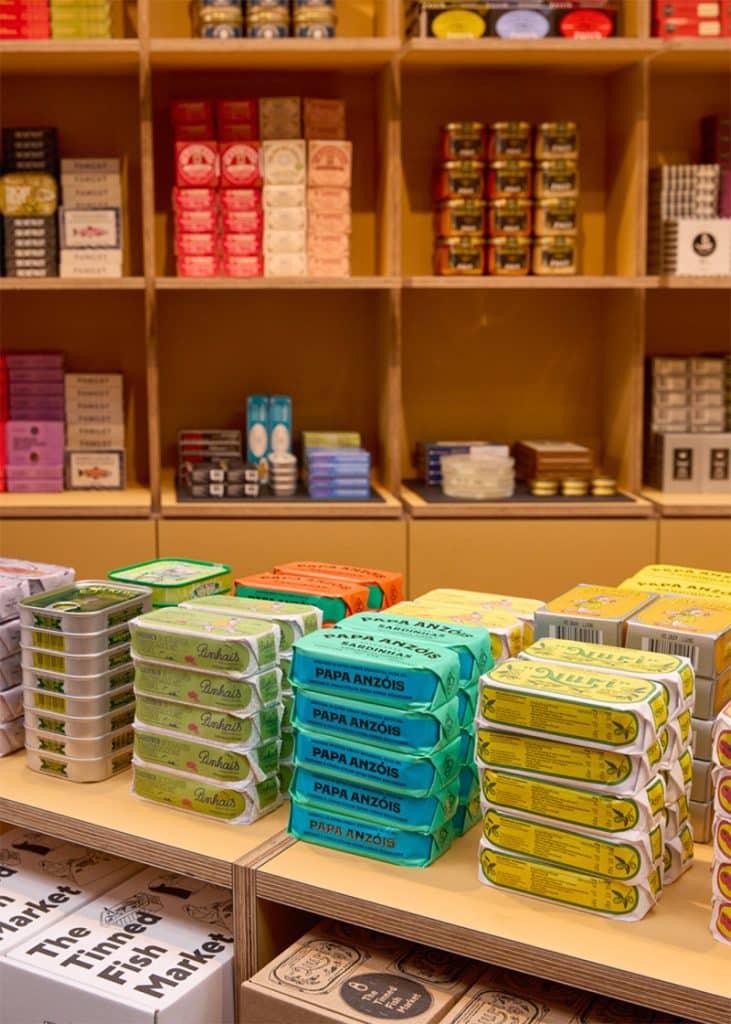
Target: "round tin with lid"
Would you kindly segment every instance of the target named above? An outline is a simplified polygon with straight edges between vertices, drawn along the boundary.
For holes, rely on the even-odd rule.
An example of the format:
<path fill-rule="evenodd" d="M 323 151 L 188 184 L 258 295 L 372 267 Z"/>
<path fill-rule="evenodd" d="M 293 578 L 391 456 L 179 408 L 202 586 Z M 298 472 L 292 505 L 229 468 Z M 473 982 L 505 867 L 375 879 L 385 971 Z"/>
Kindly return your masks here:
<path fill-rule="evenodd" d="M 522 198 L 502 198 L 490 201 L 488 211 L 488 234 L 492 236 L 503 235 L 530 236 L 533 218 L 532 204 L 531 200 Z"/>
<path fill-rule="evenodd" d="M 336 16 L 332 6 L 320 5 L 313 7 L 296 9 L 294 15 L 294 36 L 301 38 L 330 38 L 335 35 L 336 21 Z"/>
<path fill-rule="evenodd" d="M 464 161 L 447 161 L 440 166 L 435 185 L 435 199 L 470 198 L 479 199 L 484 195 L 485 179 L 484 170 L 485 166 L 482 161 L 472 160 Z"/>
<path fill-rule="evenodd" d="M 544 276 L 574 275 L 577 271 L 577 250 L 575 237 L 564 235 L 558 236 L 544 236 L 535 239 L 533 250 L 532 269 L 534 274 Z"/>
<path fill-rule="evenodd" d="M 534 232 L 536 236 L 550 235 L 575 235 L 578 230 L 578 217 L 577 200 L 572 197 L 553 196 L 537 200 L 535 204 L 535 227 Z"/>
<path fill-rule="evenodd" d="M 485 221 L 486 201 L 479 199 L 472 199 L 461 198 L 442 201 L 435 210 L 435 232 L 437 236 L 466 235 L 474 235 L 481 236 L 485 234 Z"/>
<path fill-rule="evenodd" d="M 492 161 L 489 166 L 487 181 L 487 193 L 490 199 L 505 198 L 527 198 L 531 195 L 532 177 L 532 165 L 530 160 L 521 159 L 511 160 Z"/>
<path fill-rule="evenodd" d="M 535 175 L 535 195 L 538 199 L 550 196 L 569 196 L 574 197 L 578 194 L 579 178 L 577 161 L 568 159 L 537 160 Z"/>
<path fill-rule="evenodd" d="M 543 122 L 537 125 L 535 140 L 535 156 L 536 160 L 545 159 L 577 159 L 579 150 L 577 126 L 575 122 L 567 121 L 558 121 L 554 122 Z"/>
<path fill-rule="evenodd" d="M 513 236 L 501 236 L 488 239 L 488 274 L 499 276 L 512 276 L 527 275 L 529 271 L 530 259 L 530 242 L 528 238 Z"/>
<path fill-rule="evenodd" d="M 490 124 L 489 157 L 492 160 L 509 158 L 514 159 L 527 159 L 531 157 L 531 125 L 525 121 L 502 121 Z"/>
<path fill-rule="evenodd" d="M 446 160 L 468 160 L 473 159 L 484 160 L 486 150 L 486 136 L 485 125 L 480 122 L 452 122 L 440 128 L 440 145 L 442 158 Z"/>
<path fill-rule="evenodd" d="M 435 274 L 440 275 L 480 275 L 485 273 L 485 241 L 484 237 L 458 235 L 440 238 L 436 239 L 435 250 Z"/>

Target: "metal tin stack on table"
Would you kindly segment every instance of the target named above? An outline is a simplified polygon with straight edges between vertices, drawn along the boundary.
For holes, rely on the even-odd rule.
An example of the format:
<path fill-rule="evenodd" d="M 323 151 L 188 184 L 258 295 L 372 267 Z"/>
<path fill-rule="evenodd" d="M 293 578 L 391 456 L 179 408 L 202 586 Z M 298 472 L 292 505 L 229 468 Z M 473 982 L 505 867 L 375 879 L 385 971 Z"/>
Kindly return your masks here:
<path fill-rule="evenodd" d="M 75 570 L 65 567 L 8 559 L 0 559 L 0 757 L 22 747 L 24 742 L 22 669 L 20 648 L 21 632 L 19 613 L 19 602 L 26 597 L 43 593 L 60 585 L 73 583 Z"/>
<path fill-rule="evenodd" d="M 574 122 L 543 122 L 534 129 L 525 120 L 493 123 L 489 128 L 478 122 L 455 122 L 441 128 L 439 167 L 435 184 L 435 268 L 437 274 L 468 274 L 519 275 L 576 274 L 577 266 L 578 131 Z"/>
<path fill-rule="evenodd" d="M 28 765 L 34 770 L 78 782 L 101 781 L 129 767 L 132 754 L 132 721 L 134 717 L 133 668 L 130 649 L 130 619 L 151 609 L 151 594 L 148 588 L 124 586 L 106 581 L 89 580 L 67 585 L 44 594 L 23 599 L 20 603 L 22 664 Z"/>
<path fill-rule="evenodd" d="M 282 719 L 281 672 L 278 666 L 281 630 L 275 623 L 196 605 L 158 608 L 131 623 L 137 701 L 134 734 L 134 768 L 133 791 L 142 798 L 233 823 L 248 824 L 281 804 L 279 775 Z"/>
<path fill-rule="evenodd" d="M 714 849 L 712 918 L 711 929 L 714 936 L 721 941 L 731 943 L 731 702 L 720 713 L 714 732 L 712 758 L 715 766 L 713 770 L 714 804 Z"/>

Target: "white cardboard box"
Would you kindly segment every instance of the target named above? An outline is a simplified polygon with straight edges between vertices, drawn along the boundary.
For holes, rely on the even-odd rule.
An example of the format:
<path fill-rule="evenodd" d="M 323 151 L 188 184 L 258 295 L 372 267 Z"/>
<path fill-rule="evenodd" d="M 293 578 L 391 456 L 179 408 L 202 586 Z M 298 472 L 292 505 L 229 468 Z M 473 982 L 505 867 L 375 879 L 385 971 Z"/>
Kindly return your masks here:
<path fill-rule="evenodd" d="M 2 1020 L 25 1024 L 234 1024 L 232 908 L 230 891 L 151 867 L 27 941 L 15 946 L 0 962 L 0 987 L 4 1001 Z"/>

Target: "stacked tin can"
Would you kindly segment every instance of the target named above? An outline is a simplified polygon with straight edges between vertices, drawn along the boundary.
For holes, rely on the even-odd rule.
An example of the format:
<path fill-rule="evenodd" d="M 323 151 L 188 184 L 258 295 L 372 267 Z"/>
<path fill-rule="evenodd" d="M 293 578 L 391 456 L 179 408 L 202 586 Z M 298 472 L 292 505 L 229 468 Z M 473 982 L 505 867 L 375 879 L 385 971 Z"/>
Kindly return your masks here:
<path fill-rule="evenodd" d="M 713 893 L 711 931 L 719 941 L 731 943 L 731 702 L 720 713 L 714 732 L 713 740 L 714 830 Z"/>
<path fill-rule="evenodd" d="M 237 38 L 245 35 L 249 38 L 262 39 L 280 39 L 292 36 L 300 38 L 332 38 L 336 33 L 335 0 L 286 0 L 192 0 L 190 7 L 191 24 L 194 35 L 209 38 Z"/>
<path fill-rule="evenodd" d="M 15 277 L 58 277 L 58 236 L 56 214 L 58 203 L 58 175 L 59 163 L 57 131 L 52 127 L 3 128 L 2 138 L 4 176 L 0 179 L 0 209 L 3 215 L 4 255 L 3 275 Z"/>
<path fill-rule="evenodd" d="M 436 274 L 488 274 L 504 276 L 526 275 L 531 272 L 542 275 L 577 273 L 576 237 L 578 224 L 576 206 L 578 191 L 578 138 L 576 125 L 571 122 L 545 122 L 537 126 L 534 143 L 531 125 L 523 120 L 493 123 L 488 130 L 480 122 L 452 123 L 441 128 L 440 154 L 442 159 L 435 186 Z"/>
<path fill-rule="evenodd" d="M 87 580 L 21 600 L 20 605 L 22 663 L 28 766 L 36 771 L 77 782 L 99 782 L 129 767 L 132 756 L 132 723 L 134 716 L 133 668 L 130 649 L 130 619 L 151 609 L 151 592 L 148 588 L 118 585 L 107 581 Z"/>

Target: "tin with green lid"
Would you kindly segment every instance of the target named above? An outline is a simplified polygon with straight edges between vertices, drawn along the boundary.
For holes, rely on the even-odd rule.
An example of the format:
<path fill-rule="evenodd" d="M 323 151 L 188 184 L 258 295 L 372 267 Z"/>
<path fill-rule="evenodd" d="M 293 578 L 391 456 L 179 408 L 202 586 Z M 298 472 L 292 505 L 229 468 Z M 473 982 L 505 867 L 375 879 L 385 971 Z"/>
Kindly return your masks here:
<path fill-rule="evenodd" d="M 219 563 L 193 560 L 184 558 L 160 558 L 112 570 L 108 574 L 109 578 L 119 583 L 141 585 L 151 588 L 153 607 L 175 606 L 194 598 L 230 592 L 232 585 L 232 575 L 230 566 Z"/>

